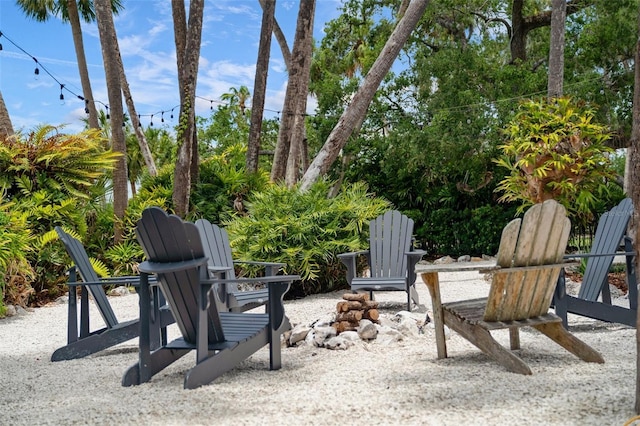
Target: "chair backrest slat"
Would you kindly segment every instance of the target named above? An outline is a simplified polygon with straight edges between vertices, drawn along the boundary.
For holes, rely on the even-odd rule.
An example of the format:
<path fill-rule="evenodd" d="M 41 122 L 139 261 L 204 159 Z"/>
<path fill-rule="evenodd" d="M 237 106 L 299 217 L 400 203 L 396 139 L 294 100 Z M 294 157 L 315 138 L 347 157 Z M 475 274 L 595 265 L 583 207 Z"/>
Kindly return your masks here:
<path fill-rule="evenodd" d="M 411 250 L 411 242 L 414 221 L 398 211 L 392 210 L 385 213 L 370 222 L 370 257 L 371 277 L 385 278 L 386 277 L 404 277 L 407 272 L 407 257 L 404 252 Z"/>
<path fill-rule="evenodd" d="M 78 273 L 83 282 L 99 282 L 100 280 L 91 263 L 88 255 L 82 243 L 78 240 L 66 232 L 60 227 L 56 225 L 55 230 L 76 267 Z M 105 323 L 110 328 L 114 327 L 119 323 L 105 292 L 102 286 L 95 285 L 85 286 L 92 296 Z"/>

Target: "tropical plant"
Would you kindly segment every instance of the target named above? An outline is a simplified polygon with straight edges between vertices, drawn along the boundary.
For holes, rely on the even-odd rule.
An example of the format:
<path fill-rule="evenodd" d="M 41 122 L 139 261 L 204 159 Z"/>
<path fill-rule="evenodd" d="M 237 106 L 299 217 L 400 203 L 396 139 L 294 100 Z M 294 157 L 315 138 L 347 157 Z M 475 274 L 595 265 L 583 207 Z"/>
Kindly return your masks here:
<path fill-rule="evenodd" d="M 35 272 L 29 263 L 27 254 L 33 252 L 32 236 L 27 227 L 25 215 L 15 212 L 9 213 L 10 204 L 4 204 L 0 197 L 0 318 L 4 316 L 7 304 L 25 306 L 28 299 L 34 292 L 31 283 Z"/>
<path fill-rule="evenodd" d="M 289 189 L 282 185 L 271 185 L 263 191 L 251 193 L 246 203 L 247 215 L 238 216 L 226 223 L 235 260 L 260 260 L 286 263 L 286 273 L 301 275 L 302 279 L 290 292 L 289 297 L 293 297 L 330 291 L 346 286 L 345 271 L 337 257 L 339 253 L 361 250 L 367 246 L 368 222 L 390 208 L 390 203 L 369 193 L 363 184 L 348 185 L 334 199 L 326 196 L 331 184 L 327 181 L 319 181 L 303 194 L 297 188 Z"/>
<path fill-rule="evenodd" d="M 501 147 L 503 155 L 495 161 L 510 173 L 498 185 L 497 190 L 503 193 L 499 201 L 521 202 L 521 209 L 548 199 L 555 199 L 565 206 L 573 216 L 585 220 L 592 220 L 591 213 L 596 202 L 597 195 L 606 189 L 607 180 L 615 178 L 609 156 L 613 150 L 605 145 L 610 136 L 608 129 L 594 121 L 594 109 L 583 102 L 575 102 L 569 97 L 551 99 L 529 100 L 522 103 L 516 115 L 505 130 L 507 140 Z"/>

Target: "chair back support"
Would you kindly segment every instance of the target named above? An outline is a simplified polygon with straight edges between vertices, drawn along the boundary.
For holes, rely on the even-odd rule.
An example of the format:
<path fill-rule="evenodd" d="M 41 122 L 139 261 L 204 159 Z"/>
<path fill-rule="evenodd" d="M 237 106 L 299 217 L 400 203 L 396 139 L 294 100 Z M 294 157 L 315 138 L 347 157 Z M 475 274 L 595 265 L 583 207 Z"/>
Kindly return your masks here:
<path fill-rule="evenodd" d="M 392 210 L 385 213 L 370 222 L 370 259 L 371 277 L 377 278 L 394 277 L 405 277 L 407 273 L 407 257 L 404 253 L 411 250 L 411 241 L 413 230 L 414 221 L 398 211 Z"/>
<path fill-rule="evenodd" d="M 620 247 L 621 242 L 626 232 L 629 221 L 633 213 L 633 205 L 630 198 L 626 198 L 620 203 L 612 209 L 606 212 L 600 217 L 592 244 L 590 254 L 600 255 L 603 254 L 612 254 L 609 256 L 595 256 L 588 259 L 583 276 L 583 285 L 580 286 L 578 297 L 585 300 L 596 301 L 605 282 L 608 278 L 608 273 L 615 256 L 614 254 Z"/>
<path fill-rule="evenodd" d="M 515 219 L 503 229 L 499 251 L 497 257 L 497 263 L 501 268 L 494 273 L 490 291 L 484 315 L 484 321 L 509 321 L 522 320 L 546 314 L 548 310 L 558 277 L 562 268 L 561 262 L 566 249 L 571 226 L 564 207 L 553 200 L 549 200 L 533 206 L 527 211 L 522 219 Z"/>
<path fill-rule="evenodd" d="M 99 282 L 100 279 L 93 268 L 88 255 L 82 243 L 77 239 L 66 232 L 60 227 L 56 225 L 55 230 L 72 260 L 83 282 L 89 283 L 94 282 Z M 102 286 L 96 285 L 90 285 L 85 287 L 91 294 L 105 323 L 109 327 L 114 327 L 119 323 L 105 292 Z"/>
<path fill-rule="evenodd" d="M 225 229 L 221 228 L 205 219 L 198 219 L 195 223 L 200 235 L 205 253 L 208 258 L 208 266 L 228 267 L 231 269 L 226 274 L 226 279 L 235 279 L 234 264 L 228 234 Z M 229 290 L 237 290 L 237 283 L 228 283 L 226 285 Z"/>
<path fill-rule="evenodd" d="M 185 222 L 176 215 L 167 215 L 161 208 L 153 207 L 144 210 L 141 218 L 137 223 L 136 234 L 149 262 L 163 264 L 176 263 L 205 258 L 203 247 L 197 228 L 193 223 Z M 157 274 L 157 281 L 169 305 L 184 339 L 190 343 L 196 343 L 199 307 L 198 302 L 201 285 L 201 278 L 206 276 L 206 265 L 201 268 L 195 266 L 185 270 Z M 210 343 L 224 340 L 218 311 L 215 303 L 210 303 L 208 307 L 208 334 Z"/>

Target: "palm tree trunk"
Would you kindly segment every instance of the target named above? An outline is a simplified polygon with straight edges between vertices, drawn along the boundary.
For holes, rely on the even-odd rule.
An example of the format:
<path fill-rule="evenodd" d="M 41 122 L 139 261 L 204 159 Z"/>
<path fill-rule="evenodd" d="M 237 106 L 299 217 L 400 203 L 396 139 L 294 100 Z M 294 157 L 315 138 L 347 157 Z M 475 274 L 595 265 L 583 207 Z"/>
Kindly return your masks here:
<path fill-rule="evenodd" d="M 143 130 L 138 117 L 125 73 L 121 56 L 118 54 L 118 70 L 123 94 L 132 123 L 139 147 L 147 168 L 149 175 L 154 177 L 157 176 L 157 169 L 152 155 Z"/>
<path fill-rule="evenodd" d="M 88 121 L 90 128 L 99 129 L 99 124 L 97 111 L 93 97 L 85 54 L 80 20 L 78 10 L 77 0 L 67 0 L 67 8 L 68 18 L 71 26 L 78 67 L 85 104 L 89 114 Z"/>
<path fill-rule="evenodd" d="M 174 26 L 181 105 L 177 139 L 180 144 L 174 175 L 174 189 L 172 198 L 175 212 L 183 218 L 188 212 L 192 178 L 192 169 L 197 161 L 197 144 L 195 124 L 195 98 L 197 80 L 198 64 L 200 53 L 204 0 L 191 0 L 189 8 L 189 20 L 187 25 L 184 3 L 179 0 L 172 0 L 172 10 L 174 21 Z"/>
<path fill-rule="evenodd" d="M 94 0 L 97 23 L 102 51 L 111 115 L 110 121 L 111 125 L 111 140 L 112 151 L 122 153 L 116 164 L 113 174 L 113 193 L 114 213 L 117 219 L 114 224 L 114 243 L 121 242 L 123 235 L 123 220 L 128 201 L 128 187 L 125 134 L 123 128 L 123 119 L 122 96 L 119 71 L 118 67 L 119 49 L 111 8 L 111 0 Z"/>
<path fill-rule="evenodd" d="M 291 62 L 280 127 L 272 166 L 271 177 L 272 182 L 285 180 L 287 170 L 296 116 L 299 112 L 298 101 L 301 96 L 307 96 L 306 92 L 302 94 L 301 89 L 308 87 L 308 70 L 305 83 L 305 70 L 309 69 L 304 62 L 310 62 L 311 58 L 306 47 L 308 40 L 312 38 L 313 16 L 315 9 L 315 0 L 308 0 L 300 3 Z"/>
<path fill-rule="evenodd" d="M 258 165 L 260 146 L 260 139 L 262 127 L 269 61 L 271 41 L 271 36 L 273 29 L 273 25 L 276 0 L 263 0 L 260 4 L 264 4 L 261 30 L 253 93 L 249 138 L 246 156 L 246 171 L 250 173 L 254 173 L 258 171 Z"/>

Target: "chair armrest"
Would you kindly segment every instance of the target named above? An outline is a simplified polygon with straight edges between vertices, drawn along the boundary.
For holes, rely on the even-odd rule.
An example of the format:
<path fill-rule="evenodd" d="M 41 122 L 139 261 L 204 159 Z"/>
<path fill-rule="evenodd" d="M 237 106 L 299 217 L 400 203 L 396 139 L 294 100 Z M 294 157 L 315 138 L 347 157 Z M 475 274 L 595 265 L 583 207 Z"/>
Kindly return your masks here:
<path fill-rule="evenodd" d="M 139 271 L 150 274 L 165 273 L 176 272 L 200 266 L 207 263 L 208 259 L 206 256 L 201 258 L 176 262 L 171 262 L 161 263 L 146 261 L 142 262 L 139 266 Z"/>
<path fill-rule="evenodd" d="M 357 269 L 356 260 L 358 256 L 363 255 L 369 256 L 370 250 L 361 251 L 346 253 L 338 254 L 337 256 L 340 260 L 347 268 L 346 278 L 349 285 L 351 285 L 353 278 L 355 278 L 357 273 Z"/>
<path fill-rule="evenodd" d="M 361 251 L 351 252 L 346 253 L 342 253 L 337 255 L 340 259 L 347 258 L 356 257 L 360 255 L 367 255 L 369 252 L 369 250 L 365 250 Z"/>
<path fill-rule="evenodd" d="M 217 278 L 203 280 L 200 282 L 204 285 L 218 284 L 231 283 L 263 283 L 267 284 L 274 283 L 291 282 L 296 281 L 302 278 L 298 275 L 276 275 L 272 276 L 249 278 L 237 278 L 233 279 Z"/>
<path fill-rule="evenodd" d="M 407 256 L 408 260 L 408 285 L 414 285 L 417 278 L 417 275 L 415 271 L 415 266 L 422 258 L 427 252 L 423 250 L 416 249 L 409 251 L 405 252 L 405 256 Z"/>
<path fill-rule="evenodd" d="M 287 265 L 284 263 L 274 262 L 254 261 L 234 260 L 233 263 L 236 264 L 253 265 L 262 266 L 265 271 L 265 275 L 273 275 L 277 274 L 279 270 Z"/>
<path fill-rule="evenodd" d="M 582 253 L 565 255 L 563 258 L 566 259 L 580 258 L 599 257 L 622 256 L 635 256 L 637 252 L 631 251 L 624 251 L 626 252 L 604 253 L 593 254 L 591 253 Z"/>

